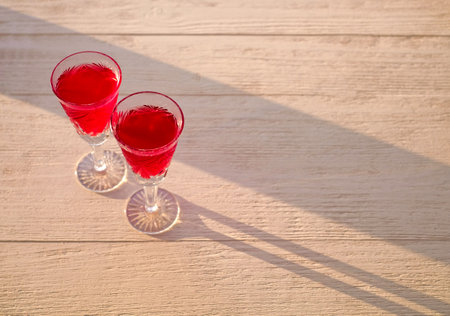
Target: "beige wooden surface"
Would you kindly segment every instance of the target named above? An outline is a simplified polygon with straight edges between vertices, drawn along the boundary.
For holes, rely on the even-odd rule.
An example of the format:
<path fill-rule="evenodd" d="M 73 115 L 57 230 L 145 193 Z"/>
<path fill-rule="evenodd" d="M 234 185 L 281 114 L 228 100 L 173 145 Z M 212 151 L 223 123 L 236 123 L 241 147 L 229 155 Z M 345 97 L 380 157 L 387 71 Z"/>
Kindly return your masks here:
<path fill-rule="evenodd" d="M 0 315 L 401 315 L 450 315 L 450 1 L 212 1 L 44 1 L 40 2 L 0 0 Z M 138 90 L 157 90 L 172 96 L 182 105 L 187 122 L 164 187 L 177 195 L 182 208 L 181 220 L 173 230 L 156 238 L 137 233 L 127 224 L 123 211 L 128 196 L 138 188 L 132 177 L 117 191 L 102 195 L 85 191 L 74 178 L 74 165 L 89 148 L 77 135 L 51 92 L 49 80 L 52 68 L 63 56 L 85 49 L 104 51 L 119 61 L 124 75 L 121 97 Z M 114 139 L 105 146 L 118 151 Z"/>

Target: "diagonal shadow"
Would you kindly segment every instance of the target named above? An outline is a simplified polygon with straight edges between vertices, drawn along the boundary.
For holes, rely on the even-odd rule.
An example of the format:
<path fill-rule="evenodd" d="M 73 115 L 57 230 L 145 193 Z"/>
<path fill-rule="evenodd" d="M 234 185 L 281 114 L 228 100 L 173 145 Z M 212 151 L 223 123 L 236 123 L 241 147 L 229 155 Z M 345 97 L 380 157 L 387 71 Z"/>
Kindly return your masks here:
<path fill-rule="evenodd" d="M 2 40 L 1 47 L 0 73 L 10 73 L 32 69 L 31 73 L 39 75 L 35 79 L 36 85 L 27 87 L 24 77 L 14 76 L 15 80 L 1 81 L 0 93 L 28 102 L 31 94 L 51 95 L 49 76 L 57 60 L 47 57 L 54 48 L 51 40 L 67 41 L 66 46 L 59 49 L 62 57 L 76 51 L 89 49 L 106 52 L 118 61 L 124 72 L 123 90 L 127 93 L 139 90 L 156 90 L 171 94 L 171 87 L 185 95 L 187 90 L 198 94 L 229 95 L 216 97 L 214 104 L 197 97 L 196 104 L 184 103 L 187 119 L 186 128 L 175 157 L 179 161 L 219 177 L 347 226 L 377 238 L 386 239 L 395 244 L 397 239 L 420 237 L 448 241 L 450 201 L 449 197 L 450 167 L 427 158 L 344 128 L 257 96 L 252 96 L 235 88 L 144 56 L 132 51 L 0 6 L 0 16 L 30 26 L 30 34 L 35 27 L 43 26 L 54 35 L 28 37 L 24 44 L 20 40 L 21 35 L 3 35 L 13 42 L 16 39 L 41 57 L 40 63 L 30 60 L 26 54 L 17 55 L 19 48 L 9 47 Z M 242 233 L 277 240 L 276 236 L 229 218 L 225 219 L 241 227 Z M 359 271 L 331 259 L 328 264 L 349 274 L 365 275 L 363 271 Z M 396 245 L 441 261 L 446 260 L 425 248 L 418 249 L 398 243 Z M 63 115 L 56 101 L 51 104 L 34 104 L 55 114 Z M 278 238 L 283 245 L 295 253 L 298 249 L 309 252 Z M 255 112 L 266 113 L 267 120 L 253 120 Z M 383 280 L 378 280 L 380 287 L 395 286 Z M 247 124 L 247 133 L 243 133 L 237 124 Z M 420 294 L 405 290 L 411 299 Z M 273 141 L 278 133 L 284 137 L 277 142 Z M 440 309 L 449 307 L 436 300 Z M 274 262 L 268 254 L 260 256 Z M 366 275 L 367 280 L 374 280 L 374 275 Z M 17 52 L 10 60 L 8 53 Z M 188 127 L 196 125 L 195 131 Z M 310 256 L 321 256 L 310 252 Z"/>
<path fill-rule="evenodd" d="M 274 235 L 234 219 L 192 203 L 177 195 L 182 211 L 189 214 L 189 221 L 182 221 L 175 230 L 183 232 L 180 238 L 199 237 L 205 237 L 223 244 L 236 250 L 313 281 L 391 313 L 399 315 L 416 315 L 417 311 L 385 298 L 341 281 L 322 273 L 313 270 L 269 252 L 251 245 L 244 241 L 235 239 L 216 231 L 207 228 L 203 223 L 201 217 L 210 219 L 243 232 L 278 248 L 289 252 L 299 257 L 304 258 L 356 279 L 377 288 L 444 315 L 450 313 L 450 304 L 382 277 L 356 267 L 300 245 L 289 240 L 282 239 Z M 170 235 L 172 231 L 158 237 L 163 240 L 171 239 Z"/>
<path fill-rule="evenodd" d="M 45 25 L 46 29 L 53 28 L 55 34 L 64 33 L 69 36 L 35 36 L 20 42 L 23 50 L 28 48 L 40 56 L 41 62 L 37 63 L 24 54 L 15 55 L 9 60 L 11 47 L 2 47 L 1 73 L 12 73 L 26 69 L 34 69 L 29 73 L 38 74 L 34 86 L 26 86 L 24 76 L 15 76 L 16 80 L 2 80 L 1 93 L 29 102 L 29 93 L 51 94 L 48 77 L 56 62 L 53 58 L 46 58 L 55 47 L 53 39 L 70 41 L 61 50 L 61 57 L 74 51 L 88 49 L 104 51 L 115 57 L 122 66 L 124 74 L 123 91 L 154 90 L 170 93 L 167 81 L 176 91 L 181 85 L 183 91 L 211 91 L 235 96 L 215 98 L 214 103 L 197 98 L 195 104 L 183 102 L 187 118 L 186 128 L 175 158 L 184 163 L 292 205 L 348 226 L 377 238 L 444 238 L 448 241 L 450 221 L 448 214 L 450 207 L 449 189 L 450 167 L 443 164 L 311 116 L 257 96 L 250 96 L 237 89 L 147 57 L 134 52 L 8 9 L 0 6 L 0 16 L 35 27 Z M 58 103 L 35 105 L 62 116 Z M 442 260 L 425 249 L 410 249 L 438 260 Z M 242 133 L 241 124 L 247 124 L 247 133 Z M 283 136 L 278 142 L 274 142 L 274 134 Z M 265 113 L 266 121 L 262 118 L 252 113 Z M 190 126 L 196 126 L 195 132 Z"/>

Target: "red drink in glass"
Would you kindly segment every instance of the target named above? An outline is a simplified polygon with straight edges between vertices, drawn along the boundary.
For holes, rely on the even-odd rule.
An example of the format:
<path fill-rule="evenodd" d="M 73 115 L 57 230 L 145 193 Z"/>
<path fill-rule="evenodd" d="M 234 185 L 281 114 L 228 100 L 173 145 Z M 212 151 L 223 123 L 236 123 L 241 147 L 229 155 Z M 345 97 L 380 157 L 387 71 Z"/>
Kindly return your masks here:
<path fill-rule="evenodd" d="M 55 67 L 50 78 L 52 89 L 77 132 L 92 148 L 92 152 L 84 156 L 78 163 L 76 169 L 77 178 L 82 186 L 89 190 L 97 192 L 107 192 L 116 188 L 125 180 L 126 172 L 126 166 L 121 155 L 109 150 L 103 150 L 101 146 L 107 139 L 109 135 L 110 117 L 117 100 L 122 77 L 121 70 L 116 61 L 109 56 L 100 52 L 90 51 L 85 51 L 72 54 L 62 59 Z"/>
<path fill-rule="evenodd" d="M 184 115 L 178 104 L 171 98 L 160 93 L 148 91 L 135 93 L 121 100 L 114 109 L 111 119 L 111 125 L 113 133 L 121 148 L 126 160 L 144 188 L 134 193 L 127 202 L 126 213 L 129 223 L 136 229 L 147 234 L 158 234 L 166 231 L 175 225 L 179 215 L 180 209 L 175 196 L 166 190 L 157 188 L 159 184 L 165 177 L 184 126 Z"/>
<path fill-rule="evenodd" d="M 58 78 L 56 85 L 55 92 L 61 100 L 65 100 L 61 104 L 66 113 L 79 132 L 83 132 L 91 136 L 95 136 L 104 131 L 109 121 L 113 109 L 117 101 L 118 93 L 117 87 L 119 83 L 116 74 L 109 68 L 100 64 L 84 64 L 66 69 Z M 69 105 L 75 104 L 80 106 L 74 107 Z"/>
<path fill-rule="evenodd" d="M 174 140 L 178 133 L 179 129 L 176 119 L 173 114 L 161 107 L 147 105 L 143 105 L 131 111 L 126 115 L 121 118 L 115 128 L 115 132 L 117 139 L 120 143 L 126 144 L 129 149 L 123 148 L 122 150 L 125 157 L 134 172 L 144 178 L 148 178 L 162 173 L 168 168 L 176 147 L 176 144 L 165 150 L 158 150 L 158 148 L 163 148 Z M 144 154 L 137 150 L 131 150 L 134 149 L 155 150 L 152 155 Z"/>

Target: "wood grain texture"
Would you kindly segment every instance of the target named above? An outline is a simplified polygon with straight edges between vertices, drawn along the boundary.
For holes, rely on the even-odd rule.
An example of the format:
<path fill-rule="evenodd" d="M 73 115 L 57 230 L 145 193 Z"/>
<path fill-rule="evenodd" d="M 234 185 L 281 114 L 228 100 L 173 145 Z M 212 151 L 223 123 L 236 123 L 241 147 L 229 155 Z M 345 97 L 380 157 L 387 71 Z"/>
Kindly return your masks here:
<path fill-rule="evenodd" d="M 187 124 L 164 186 L 179 195 L 182 202 L 182 223 L 166 239 L 209 239 L 212 231 L 220 230 L 232 238 L 255 238 L 270 239 L 274 236 L 298 239 L 321 238 L 448 239 L 450 201 L 448 196 L 450 172 L 448 98 L 382 97 L 378 98 L 274 97 L 269 100 L 254 96 L 177 96 L 187 118 Z M 2 240 L 138 240 L 147 238 L 133 232 L 126 224 L 122 212 L 127 197 L 139 187 L 131 180 L 118 191 L 104 196 L 87 192 L 80 187 L 73 176 L 75 163 L 89 148 L 75 133 L 53 96 L 26 96 L 21 100 L 2 97 L 1 116 L 10 118 L 0 126 L 2 135 L 9 133 L 11 137 L 1 139 L 1 157 L 3 176 L 0 181 L 4 203 L 0 234 Z M 119 150 L 112 139 L 107 146 Z M 15 223 L 23 223 L 19 230 Z"/>
<path fill-rule="evenodd" d="M 1 50 L 0 71 L 9 75 L 0 77 L 0 88 L 3 94 L 20 94 L 25 93 L 50 94 L 49 77 L 53 68 L 58 61 L 74 51 L 87 50 L 97 50 L 105 52 L 116 58 L 123 69 L 123 79 L 122 93 L 128 93 L 148 89 L 165 92 L 170 95 L 253 94 L 265 95 L 276 94 L 381 96 L 386 95 L 403 95 L 448 96 L 450 89 L 450 38 L 384 38 L 339 36 L 335 37 L 222 37 L 218 40 L 211 36 L 194 37 L 186 36 L 163 37 L 141 36 L 44 36 L 1 36 L 0 43 Z"/>
<path fill-rule="evenodd" d="M 193 1 L 70 1 L 64 0 L 22 1 L 0 0 L 0 314 L 10 315 L 372 315 L 450 315 L 450 93 L 450 4 L 448 0 L 238 1 L 197 0 Z M 181 219 L 171 232 L 155 238 L 138 233 L 127 224 L 123 211 L 128 196 L 139 188 L 131 175 L 120 189 L 104 195 L 84 191 L 74 177 L 74 164 L 89 148 L 76 134 L 50 90 L 49 77 L 54 66 L 62 57 L 79 50 L 97 50 L 110 54 L 120 63 L 124 75 L 121 96 L 140 90 L 156 90 L 174 97 L 185 111 L 186 125 L 163 187 L 177 194 L 181 207 Z M 118 151 L 115 141 L 110 139 L 105 147 Z"/>
<path fill-rule="evenodd" d="M 271 315 L 275 312 L 285 315 L 312 314 L 339 314 L 344 306 L 346 315 L 359 315 L 363 310 L 365 315 L 394 314 L 446 314 L 450 309 L 448 277 L 450 271 L 448 266 L 413 254 L 383 242 L 355 241 L 350 245 L 346 242 L 281 242 L 275 245 L 260 242 L 223 241 L 219 242 L 196 242 L 170 243 L 165 242 L 131 243 L 1 243 L 0 254 L 2 265 L 0 307 L 5 314 L 40 314 L 53 315 L 62 314 L 83 315 L 100 313 L 106 315 L 151 313 L 161 315 L 187 314 L 216 315 Z M 441 242 L 414 241 L 414 247 L 430 249 L 443 259 L 449 260 L 450 246 Z"/>
<path fill-rule="evenodd" d="M 4 6 L 0 13 L 1 26 L 0 33 L 11 34 L 73 33 L 156 34 L 259 34 L 348 34 L 387 35 L 450 35 L 450 4 L 448 0 L 423 1 L 419 0 L 392 0 L 374 1 L 352 0 L 336 1 L 328 0 L 310 1 L 306 0 L 258 1 L 241 1 L 237 0 L 227 1 L 210 0 L 194 1 L 129 1 L 86 1 L 51 0 L 40 1 L 39 6 L 33 1 L 2 0 L 0 4 Z"/>

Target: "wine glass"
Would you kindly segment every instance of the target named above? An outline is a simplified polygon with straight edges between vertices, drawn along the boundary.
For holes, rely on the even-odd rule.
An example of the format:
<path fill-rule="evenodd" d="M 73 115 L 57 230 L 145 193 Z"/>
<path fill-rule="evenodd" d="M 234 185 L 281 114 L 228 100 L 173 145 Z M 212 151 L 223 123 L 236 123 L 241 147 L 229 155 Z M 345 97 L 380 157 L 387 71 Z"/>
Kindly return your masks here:
<path fill-rule="evenodd" d="M 92 51 L 81 51 L 68 56 L 61 60 L 54 69 L 51 76 L 51 86 L 61 105 L 80 136 L 92 146 L 92 152 L 81 158 L 76 167 L 76 177 L 84 188 L 96 192 L 108 192 L 118 187 L 126 179 L 126 165 L 121 155 L 108 150 L 103 150 L 101 145 L 105 143 L 109 135 L 110 121 L 110 116 L 117 101 L 119 89 L 122 79 L 121 69 L 114 59 L 103 53 Z"/>
<path fill-rule="evenodd" d="M 126 160 L 130 166 L 138 181 L 144 188 L 134 193 L 128 201 L 125 212 L 129 222 L 138 231 L 148 234 L 158 234 L 166 231 L 173 227 L 179 216 L 179 205 L 175 197 L 165 189 L 158 189 L 158 186 L 165 177 L 184 125 L 184 118 L 182 110 L 174 100 L 161 93 L 149 91 L 133 93 L 121 100 L 114 109 L 111 119 L 112 132 L 119 144 Z"/>

